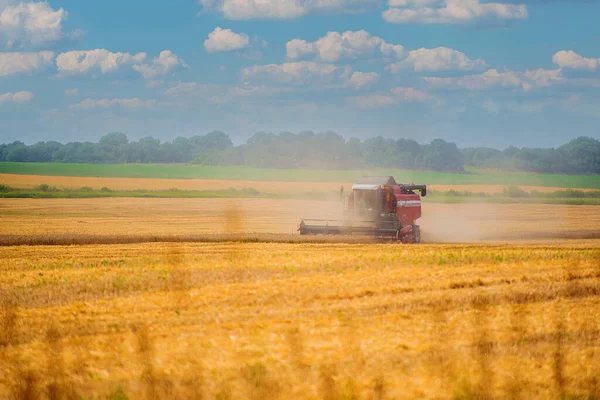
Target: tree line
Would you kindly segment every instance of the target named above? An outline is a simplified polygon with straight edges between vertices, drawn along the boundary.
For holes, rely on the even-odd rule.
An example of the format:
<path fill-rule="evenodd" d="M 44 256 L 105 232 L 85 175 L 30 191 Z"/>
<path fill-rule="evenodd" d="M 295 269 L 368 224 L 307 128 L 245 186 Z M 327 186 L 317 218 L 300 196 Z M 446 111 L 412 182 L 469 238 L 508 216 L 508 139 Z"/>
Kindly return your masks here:
<path fill-rule="evenodd" d="M 309 131 L 297 133 L 284 132 L 279 134 L 260 132 L 253 135 L 245 144 L 234 146 L 229 136 L 223 132 L 215 131 L 204 135 L 197 135 L 189 138 L 179 137 L 171 141 L 162 142 L 154 137 L 147 137 L 131 142 L 124 133 L 110 133 L 102 137 L 98 143 L 84 142 L 62 143 L 51 141 L 27 145 L 19 141 L 0 145 L 0 161 L 17 162 L 46 162 L 111 164 L 126 163 L 188 163 L 221 166 L 245 166 L 277 168 L 310 168 L 327 169 L 388 168 L 411 169 L 453 172 L 463 172 L 465 166 L 505 170 L 515 170 L 545 173 L 600 174 L 600 140 L 587 137 L 579 137 L 558 148 L 519 148 L 512 146 L 503 150 L 482 147 L 459 149 L 456 144 L 438 138 L 425 145 L 411 139 L 371 138 L 362 141 L 356 138 L 346 139 L 334 132 L 313 133 Z"/>

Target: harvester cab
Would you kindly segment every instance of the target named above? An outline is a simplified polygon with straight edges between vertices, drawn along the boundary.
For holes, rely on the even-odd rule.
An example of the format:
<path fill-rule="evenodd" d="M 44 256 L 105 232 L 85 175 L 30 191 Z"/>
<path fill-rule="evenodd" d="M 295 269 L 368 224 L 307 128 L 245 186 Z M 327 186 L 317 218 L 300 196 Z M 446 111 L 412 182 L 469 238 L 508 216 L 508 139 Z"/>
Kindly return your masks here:
<path fill-rule="evenodd" d="M 426 197 L 427 189 L 425 185 L 403 184 L 397 184 L 393 177 L 389 176 L 382 177 L 364 177 L 352 186 L 352 190 L 345 199 L 344 210 L 344 219 L 340 220 L 306 219 L 302 220 L 298 229 L 301 235 L 368 235 L 383 239 L 399 240 L 405 243 L 419 243 L 421 239 L 419 226 L 414 222 L 421 217 L 421 197 Z M 420 196 L 415 191 L 420 192 Z"/>

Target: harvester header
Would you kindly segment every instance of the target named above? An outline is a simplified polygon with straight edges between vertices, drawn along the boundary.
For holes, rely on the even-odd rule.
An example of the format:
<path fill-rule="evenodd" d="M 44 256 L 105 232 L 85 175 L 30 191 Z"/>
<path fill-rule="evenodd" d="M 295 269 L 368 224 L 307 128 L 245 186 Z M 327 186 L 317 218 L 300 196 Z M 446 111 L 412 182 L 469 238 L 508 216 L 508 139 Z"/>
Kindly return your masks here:
<path fill-rule="evenodd" d="M 415 222 L 421 217 L 421 198 L 427 195 L 427 185 L 403 184 L 398 184 L 392 176 L 368 176 L 362 178 L 352 186 L 352 191 L 344 199 L 344 216 L 343 220 L 302 219 L 298 229 L 301 235 L 367 235 L 383 239 L 397 240 L 406 243 L 419 243 L 421 239 L 420 228 Z"/>

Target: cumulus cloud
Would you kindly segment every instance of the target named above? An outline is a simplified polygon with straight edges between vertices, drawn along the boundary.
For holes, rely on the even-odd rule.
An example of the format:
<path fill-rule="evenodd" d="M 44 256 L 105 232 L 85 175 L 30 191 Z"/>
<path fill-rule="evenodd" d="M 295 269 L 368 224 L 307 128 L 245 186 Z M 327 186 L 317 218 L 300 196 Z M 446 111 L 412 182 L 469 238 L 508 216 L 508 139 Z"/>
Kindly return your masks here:
<path fill-rule="evenodd" d="M 222 13 L 225 18 L 235 20 L 264 19 L 288 19 L 297 18 L 315 12 L 358 12 L 378 4 L 380 0 L 199 0 L 202 6 L 204 11 L 210 11 Z"/>
<path fill-rule="evenodd" d="M 409 102 L 424 102 L 433 99 L 433 96 L 426 93 L 410 87 L 395 87 L 390 90 L 396 99 L 400 101 Z"/>
<path fill-rule="evenodd" d="M 363 30 L 358 31 L 347 31 L 343 33 L 329 32 L 324 36 L 313 42 L 309 42 L 301 39 L 294 39 L 286 43 L 286 55 L 288 59 L 295 60 L 311 57 L 316 61 L 333 63 L 342 60 L 381 58 L 391 63 L 386 68 L 393 73 L 397 73 L 404 69 L 412 69 L 417 72 L 426 71 L 459 71 L 481 70 L 486 67 L 486 63 L 480 59 L 470 59 L 462 52 L 446 47 L 440 47 L 432 49 L 421 48 L 416 50 L 406 51 L 402 45 L 388 43 L 384 39 L 374 36 Z"/>
<path fill-rule="evenodd" d="M 217 26 L 208 36 L 208 37 L 204 42 L 204 46 L 208 52 L 219 52 L 237 50 L 247 47 L 250 42 L 249 36 L 243 33 L 238 34 L 229 29 L 223 29 Z"/>
<path fill-rule="evenodd" d="M 9 2 L 3 7 L 0 2 L 0 43 L 4 42 L 6 47 L 19 47 L 38 46 L 58 41 L 64 36 L 62 28 L 63 21 L 66 19 L 67 13 L 61 8 L 57 10 L 51 8 L 47 2 Z"/>
<path fill-rule="evenodd" d="M 585 69 L 593 71 L 597 69 L 600 65 L 600 58 L 586 58 L 578 54 L 571 50 L 561 50 L 554 54 L 552 59 L 554 63 L 561 68 L 572 69 Z"/>
<path fill-rule="evenodd" d="M 246 68 L 242 70 L 242 75 L 244 79 L 249 79 L 264 80 L 277 83 L 297 86 L 321 83 L 321 84 L 346 82 L 351 76 L 351 68 L 347 66 L 341 67 L 330 64 L 322 64 L 310 61 L 303 61 L 301 62 L 288 62 L 281 64 L 276 64 L 260 65 Z"/>
<path fill-rule="evenodd" d="M 472 91 L 479 91 L 492 89 L 501 87 L 510 88 L 517 88 L 522 87 L 523 82 L 516 72 L 499 72 L 493 68 L 481 74 L 445 78 L 431 77 L 427 77 L 423 78 L 428 84 L 434 88 L 459 89 L 464 89 Z"/>
<path fill-rule="evenodd" d="M 123 108 L 129 110 L 150 109 L 155 108 L 160 104 L 155 100 L 143 100 L 136 97 L 134 98 L 128 98 L 120 99 L 122 98 L 106 99 L 93 99 L 89 98 L 84 100 L 77 104 L 71 106 L 71 108 L 88 110 L 98 108 L 102 109 L 119 108 Z"/>
<path fill-rule="evenodd" d="M 425 71 L 446 71 L 453 70 L 460 71 L 477 70 L 485 67 L 486 63 L 480 59 L 473 60 L 469 58 L 463 53 L 453 49 L 444 47 L 437 47 L 439 48 L 429 49 L 422 48 L 415 50 L 411 50 L 408 54 L 407 58 L 402 61 L 390 64 L 387 68 L 393 73 L 397 73 L 403 69 L 408 68 L 418 72 Z"/>
<path fill-rule="evenodd" d="M 538 69 L 536 70 L 529 70 L 522 73 L 523 79 L 529 81 L 525 83 L 525 89 L 528 90 L 534 87 L 545 87 L 550 85 L 554 83 L 562 83 L 564 80 L 559 69 L 551 70 Z"/>
<path fill-rule="evenodd" d="M 18 52 L 0 53 L 0 77 L 21 73 L 33 73 L 38 71 L 51 64 L 54 60 L 54 53 L 50 51 L 44 51 L 36 53 L 28 53 Z"/>
<path fill-rule="evenodd" d="M 480 91 L 505 88 L 506 89 L 520 89 L 528 91 L 538 87 L 548 86 L 553 83 L 557 83 L 562 82 L 561 70 L 545 70 L 541 69 L 522 72 L 507 71 L 503 72 L 499 72 L 495 69 L 490 69 L 481 74 L 462 76 L 464 77 L 449 77 L 445 78 L 433 77 L 427 77 L 423 78 L 432 88 L 441 89 L 459 89 L 471 91 Z"/>
<path fill-rule="evenodd" d="M 77 96 L 79 93 L 79 89 L 77 88 L 73 88 L 75 89 L 69 89 L 65 90 L 65 95 L 68 96 Z"/>
<path fill-rule="evenodd" d="M 147 56 L 146 52 L 133 55 L 129 53 L 123 53 L 119 52 L 115 53 L 109 51 L 105 49 L 95 49 L 97 50 L 79 51 L 71 51 L 59 54 L 56 60 L 58 71 L 64 74 L 84 74 L 90 71 L 98 70 L 103 74 L 116 71 L 123 65 L 139 63 L 143 62 Z"/>
<path fill-rule="evenodd" d="M 528 15 L 526 6 L 522 4 L 482 3 L 478 0 L 445 0 L 444 2 L 420 0 L 389 0 L 390 8 L 382 13 L 384 20 L 390 23 L 413 23 L 436 24 L 462 24 L 509 21 L 525 19 Z"/>
<path fill-rule="evenodd" d="M 401 58 L 404 53 L 404 48 L 400 45 L 393 45 L 378 37 L 374 36 L 363 30 L 358 31 L 347 31 L 341 34 L 337 32 L 329 32 L 323 37 L 314 42 L 309 42 L 299 39 L 290 40 L 286 45 L 286 51 L 288 59 L 298 59 L 307 56 L 315 56 L 322 61 L 331 62 L 335 62 L 341 59 L 351 59 L 381 57 L 387 57 L 395 59 Z"/>
<path fill-rule="evenodd" d="M 0 104 L 7 103 L 25 104 L 29 102 L 33 99 L 34 95 L 32 92 L 28 91 L 20 91 L 22 92 L 0 94 Z"/>
<path fill-rule="evenodd" d="M 161 75 L 164 75 L 175 69 L 182 68 L 188 68 L 184 61 L 178 57 L 172 52 L 169 50 L 165 50 L 160 53 L 159 57 L 153 59 L 152 64 L 134 65 L 133 69 L 141 73 L 145 79 L 151 79 Z"/>
<path fill-rule="evenodd" d="M 346 85 L 352 87 L 356 89 L 361 89 L 372 85 L 378 82 L 380 77 L 379 73 L 372 72 L 366 73 L 357 71 L 352 74 L 349 80 Z"/>

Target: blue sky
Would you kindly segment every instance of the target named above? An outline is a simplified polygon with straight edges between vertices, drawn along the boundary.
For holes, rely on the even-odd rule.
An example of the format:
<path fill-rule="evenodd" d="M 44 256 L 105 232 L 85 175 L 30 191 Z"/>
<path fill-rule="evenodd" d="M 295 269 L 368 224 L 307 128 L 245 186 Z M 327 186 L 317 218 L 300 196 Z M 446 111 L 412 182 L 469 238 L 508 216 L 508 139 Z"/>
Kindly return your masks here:
<path fill-rule="evenodd" d="M 406 137 L 424 143 L 438 137 L 466 146 L 558 146 L 579 135 L 600 138 L 600 1 L 532 0 L 493 0 L 507 3 L 478 0 L 242 0 L 114 1 L 50 0 L 46 2 L 0 0 L 0 142 L 56 140 L 61 141 L 97 141 L 101 135 L 114 131 L 125 132 L 132 140 L 151 135 L 164 140 L 221 130 L 229 134 L 236 143 L 242 143 L 256 131 L 333 130 L 347 137 Z"/>

